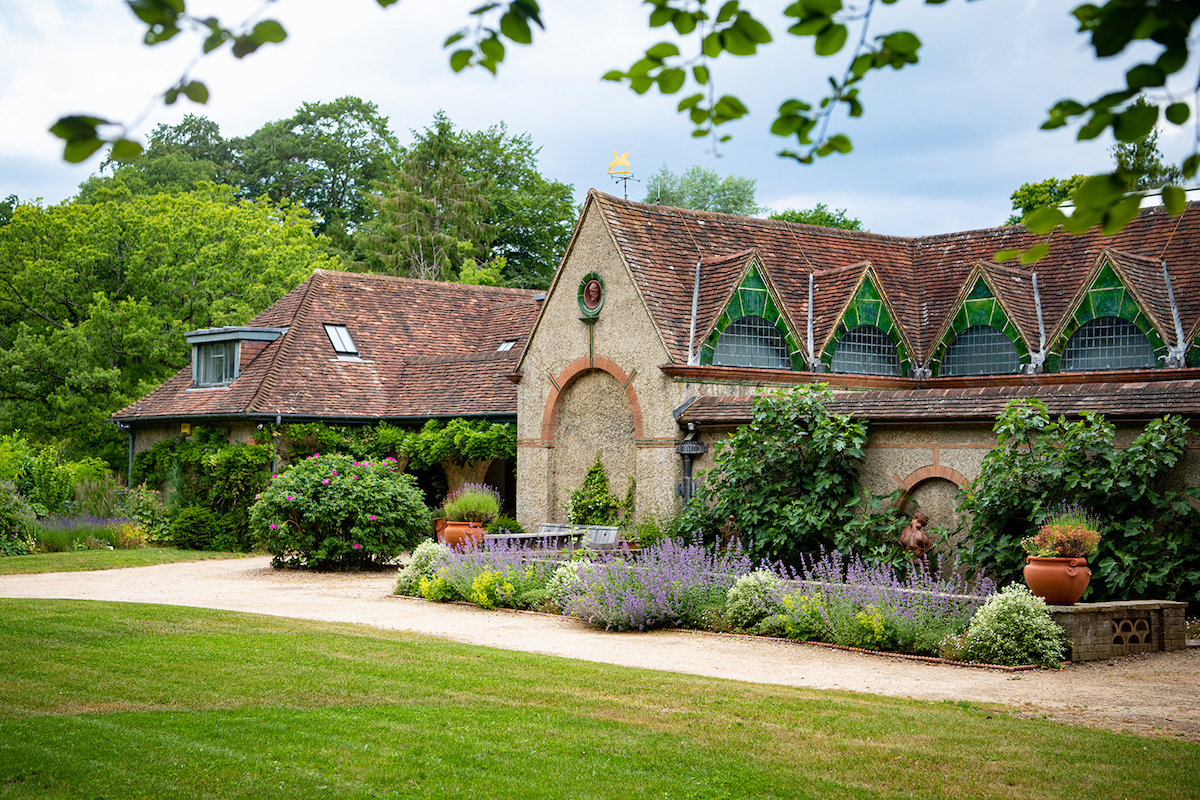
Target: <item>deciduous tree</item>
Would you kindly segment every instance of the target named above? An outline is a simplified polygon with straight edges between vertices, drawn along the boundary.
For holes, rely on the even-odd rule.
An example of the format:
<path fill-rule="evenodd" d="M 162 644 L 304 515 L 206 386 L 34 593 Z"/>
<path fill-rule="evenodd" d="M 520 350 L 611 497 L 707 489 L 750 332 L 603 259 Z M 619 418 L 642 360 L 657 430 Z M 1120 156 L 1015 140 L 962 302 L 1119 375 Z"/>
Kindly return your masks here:
<path fill-rule="evenodd" d="M 716 171 L 697 165 L 680 175 L 673 173 L 664 163 L 658 172 L 648 178 L 645 202 L 691 209 L 751 216 L 763 210 L 755 201 L 756 179 L 735 175 L 722 178 Z"/>
<path fill-rule="evenodd" d="M 338 269 L 338 263 L 325 254 L 306 211 L 288 203 L 277 205 L 267 200 L 236 202 L 232 188 L 207 184 L 195 192 L 122 197 L 86 205 L 68 202 L 48 207 L 19 205 L 10 224 L 0 228 L 0 432 L 21 429 L 32 440 L 62 439 L 70 453 L 101 454 L 115 464 L 123 464 L 123 442 L 108 416 L 148 392 L 190 361 L 183 333 L 193 329 L 242 324 L 306 278 L 315 267 Z"/>
<path fill-rule="evenodd" d="M 770 214 L 768 218 L 774 220 L 781 220 L 824 227 L 836 228 L 850 230 L 864 230 L 861 220 L 849 217 L 846 208 L 831 210 L 826 204 L 818 203 L 813 208 L 804 210 L 788 209 Z"/>

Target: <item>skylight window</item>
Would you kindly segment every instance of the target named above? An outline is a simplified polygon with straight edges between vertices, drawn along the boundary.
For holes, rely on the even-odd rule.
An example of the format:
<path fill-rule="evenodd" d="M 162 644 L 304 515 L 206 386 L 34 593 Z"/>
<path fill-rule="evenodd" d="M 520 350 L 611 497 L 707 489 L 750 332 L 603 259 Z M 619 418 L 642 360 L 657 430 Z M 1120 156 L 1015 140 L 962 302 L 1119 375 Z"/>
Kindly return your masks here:
<path fill-rule="evenodd" d="M 500 344 L 497 348 L 496 352 L 503 352 L 511 350 L 515 344 L 517 340 L 506 340 Z"/>
<path fill-rule="evenodd" d="M 357 348 L 346 326 L 325 324 L 324 328 L 337 355 L 353 356 L 357 356 L 358 352 Z"/>

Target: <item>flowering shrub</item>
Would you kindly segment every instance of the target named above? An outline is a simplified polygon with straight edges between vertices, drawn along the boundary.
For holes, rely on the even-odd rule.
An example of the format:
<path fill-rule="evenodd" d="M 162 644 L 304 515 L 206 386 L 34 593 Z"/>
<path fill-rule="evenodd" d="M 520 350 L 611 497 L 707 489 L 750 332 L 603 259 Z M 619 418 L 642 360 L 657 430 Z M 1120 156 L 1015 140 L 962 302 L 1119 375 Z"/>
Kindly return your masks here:
<path fill-rule="evenodd" d="M 1049 518 L 1036 535 L 1022 540 L 1021 545 L 1029 555 L 1041 557 L 1084 558 L 1092 556 L 1098 549 L 1101 537 L 1098 531 L 1098 520 L 1087 514 L 1079 504 L 1064 506 Z"/>
<path fill-rule="evenodd" d="M 444 556 L 448 553 L 450 548 L 431 539 L 425 539 L 412 551 L 409 563 L 399 572 L 395 594 L 410 596 L 420 595 L 420 581 L 424 578 L 431 578 L 435 576 Z"/>
<path fill-rule="evenodd" d="M 765 618 L 780 613 L 782 609 L 779 596 L 780 578 L 769 570 L 761 569 L 739 578 L 729 590 L 726 599 L 726 614 L 732 625 L 745 629 L 751 629 Z"/>
<path fill-rule="evenodd" d="M 1053 620 L 1044 600 L 1033 595 L 1025 586 L 1013 583 L 990 599 L 974 616 L 967 631 L 966 652 L 970 659 L 980 662 L 1012 666 L 1034 664 L 1051 667 L 1056 666 L 1062 657 L 1065 645 L 1065 633 Z"/>
<path fill-rule="evenodd" d="M 697 544 L 686 545 L 677 540 L 666 540 L 643 551 L 639 559 L 631 564 L 619 559 L 595 564 L 581 584 L 580 590 L 565 597 L 564 612 L 584 620 L 614 630 L 644 629 L 673 625 L 692 626 L 707 608 L 723 607 L 729 590 L 738 578 L 753 571 L 750 557 L 739 549 L 716 553 Z"/>
<path fill-rule="evenodd" d="M 261 545 L 274 555 L 273 566 L 299 566 L 317 569 L 357 567 L 386 563 L 419 541 L 429 529 L 429 513 L 411 476 L 398 472 L 394 458 L 376 462 L 359 462 L 348 456 L 315 454 L 274 477 L 251 508 L 251 526 Z"/>
<path fill-rule="evenodd" d="M 143 546 L 145 539 L 136 522 L 118 517 L 103 517 L 86 514 L 68 515 L 58 515 L 38 520 L 36 526 L 36 548 L 43 552 L 62 552 L 81 549 L 116 549 L 135 548 Z"/>
<path fill-rule="evenodd" d="M 937 656 L 943 638 L 965 628 L 974 613 L 995 590 L 994 584 L 984 577 L 972 593 L 963 581 L 941 582 L 922 570 L 910 569 L 902 580 L 887 564 L 872 565 L 853 555 L 846 557 L 832 551 L 806 563 L 803 577 L 820 588 L 816 596 L 824 629 L 809 636 L 844 645 Z M 805 633 L 805 624 L 797 619 L 797 629 Z"/>
<path fill-rule="evenodd" d="M 776 619 L 781 619 L 783 623 L 782 633 L 788 638 L 800 641 L 821 640 L 828 636 L 828 630 L 822 610 L 822 598 L 820 593 L 807 594 L 803 592 L 796 592 L 785 595 L 781 598 L 781 605 L 784 610 L 781 616 L 764 620 L 763 628 Z"/>
<path fill-rule="evenodd" d="M 530 558 L 532 551 L 520 548 L 520 544 L 506 540 L 484 540 L 484 544 L 459 550 L 450 548 L 442 557 L 436 573 L 453 587 L 458 598 L 476 602 L 487 608 L 497 607 L 526 608 L 545 595 L 546 586 L 556 569 L 555 564 L 543 558 Z M 481 584 L 476 582 L 481 575 L 488 575 Z M 476 596 L 486 598 L 487 602 L 480 602 Z"/>

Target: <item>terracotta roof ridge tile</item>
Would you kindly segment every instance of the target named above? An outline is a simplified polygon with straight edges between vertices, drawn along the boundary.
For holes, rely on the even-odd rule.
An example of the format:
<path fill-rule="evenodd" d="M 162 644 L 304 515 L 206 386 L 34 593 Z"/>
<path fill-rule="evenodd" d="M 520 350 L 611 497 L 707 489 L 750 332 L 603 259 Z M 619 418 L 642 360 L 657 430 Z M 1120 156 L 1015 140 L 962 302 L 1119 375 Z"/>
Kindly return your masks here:
<path fill-rule="evenodd" d="M 502 361 L 516 358 L 516 354 L 511 350 L 502 352 L 492 351 L 482 352 L 478 351 L 454 354 L 442 354 L 430 356 L 420 356 L 403 359 L 400 363 L 409 366 L 420 366 L 493 361 Z"/>
<path fill-rule="evenodd" d="M 857 262 L 839 267 L 821 270 L 812 271 L 813 278 L 830 277 L 864 270 L 873 266 L 869 258 Z"/>
<path fill-rule="evenodd" d="M 742 260 L 752 257 L 758 254 L 758 248 L 754 247 L 746 248 L 727 254 L 722 255 L 704 256 L 700 259 L 702 266 L 714 266 L 730 262 Z"/>
<path fill-rule="evenodd" d="M 837 238 L 865 239 L 885 242 L 908 243 L 915 241 L 914 237 L 907 237 L 856 230 L 820 226 L 727 213 L 640 202 L 620 198 L 592 188 L 588 194 L 593 194 L 600 200 L 614 204 L 664 212 L 674 212 L 688 216 L 708 218 L 724 221 L 735 221 L 739 224 L 763 226 L 770 228 L 792 228 L 800 232 L 830 236 Z"/>

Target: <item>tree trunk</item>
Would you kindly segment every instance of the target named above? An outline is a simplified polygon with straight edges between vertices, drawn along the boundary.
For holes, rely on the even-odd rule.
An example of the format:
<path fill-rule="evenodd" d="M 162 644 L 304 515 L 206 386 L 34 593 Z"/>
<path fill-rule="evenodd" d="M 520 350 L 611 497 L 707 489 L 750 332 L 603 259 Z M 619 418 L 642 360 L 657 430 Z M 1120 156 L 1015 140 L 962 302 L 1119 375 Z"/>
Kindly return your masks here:
<path fill-rule="evenodd" d="M 469 463 L 461 465 L 449 460 L 444 460 L 440 462 L 445 472 L 448 488 L 448 492 L 452 492 L 468 483 L 482 484 L 492 460 L 488 459 Z"/>

